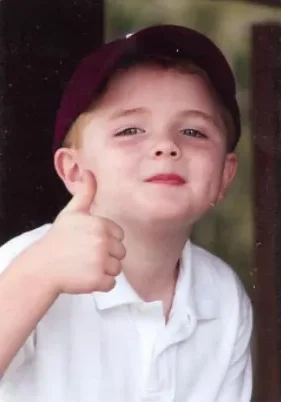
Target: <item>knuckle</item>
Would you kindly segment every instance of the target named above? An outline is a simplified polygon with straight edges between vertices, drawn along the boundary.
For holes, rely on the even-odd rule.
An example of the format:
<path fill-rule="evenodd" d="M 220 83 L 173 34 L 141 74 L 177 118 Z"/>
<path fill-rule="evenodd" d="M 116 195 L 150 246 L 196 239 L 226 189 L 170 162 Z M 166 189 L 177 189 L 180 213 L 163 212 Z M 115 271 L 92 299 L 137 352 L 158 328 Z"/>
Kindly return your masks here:
<path fill-rule="evenodd" d="M 127 252 L 125 247 L 122 243 L 122 250 L 121 255 L 122 253 L 121 259 L 125 258 Z"/>
<path fill-rule="evenodd" d="M 109 291 L 113 289 L 115 286 L 116 282 L 117 281 L 113 278 L 109 280 L 105 282 L 104 282 L 103 286 L 103 290 L 105 291 Z"/>
<path fill-rule="evenodd" d="M 87 287 L 92 291 L 96 289 L 97 287 L 98 282 L 97 282 L 96 278 L 91 277 L 87 282 Z"/>
<path fill-rule="evenodd" d="M 121 266 L 120 261 L 116 260 L 112 260 L 110 266 L 108 270 L 111 274 L 115 276 L 119 274 L 121 271 Z"/>
<path fill-rule="evenodd" d="M 108 248 L 108 240 L 105 236 L 99 235 L 95 238 L 95 239 L 93 243 L 92 243 L 94 247 L 94 251 L 97 252 L 97 250 L 101 258 L 105 258 Z"/>
<path fill-rule="evenodd" d="M 103 273 L 99 271 L 94 274 L 96 275 L 93 275 L 93 281 L 96 286 L 99 286 L 102 282 L 103 277 Z"/>
<path fill-rule="evenodd" d="M 124 230 L 118 225 L 116 225 L 116 230 L 117 234 L 121 241 L 122 240 L 124 239 Z"/>
<path fill-rule="evenodd" d="M 121 263 L 118 261 L 116 261 L 115 266 L 115 273 L 118 274 L 121 272 Z"/>
<path fill-rule="evenodd" d="M 103 222 L 98 218 L 94 218 L 92 222 L 91 229 L 92 227 L 92 232 L 94 232 L 97 236 L 104 237 L 106 234 L 105 226 Z"/>
<path fill-rule="evenodd" d="M 125 233 L 123 229 L 123 227 L 122 229 L 119 225 L 120 231 L 120 233 L 123 241 L 125 234 Z"/>
<path fill-rule="evenodd" d="M 117 246 L 116 247 L 116 257 L 121 260 L 125 257 L 126 253 L 126 250 L 123 244 L 121 243 Z"/>
<path fill-rule="evenodd" d="M 104 267 L 105 263 L 105 252 L 102 251 L 104 250 L 99 250 L 98 254 L 97 252 L 92 253 L 92 263 L 91 265 L 95 267 L 95 272 L 98 277 L 102 271 L 103 272 Z"/>

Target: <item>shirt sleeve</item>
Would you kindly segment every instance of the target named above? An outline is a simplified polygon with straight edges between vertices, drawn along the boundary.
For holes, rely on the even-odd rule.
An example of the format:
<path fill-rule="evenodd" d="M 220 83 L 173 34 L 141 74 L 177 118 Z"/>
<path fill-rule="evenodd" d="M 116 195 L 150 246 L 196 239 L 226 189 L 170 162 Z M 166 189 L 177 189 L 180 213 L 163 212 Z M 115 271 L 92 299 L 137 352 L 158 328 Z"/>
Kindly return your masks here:
<path fill-rule="evenodd" d="M 46 233 L 49 228 L 49 225 L 45 225 L 32 231 L 24 233 L 23 234 L 12 239 L 0 247 L 0 276 L 7 269 L 14 259 L 24 251 L 30 246 L 38 240 Z M 35 337 L 34 332 L 28 337 L 25 343 L 17 353 L 4 374 L 0 379 L 0 397 L 9 381 L 26 361 L 31 358 L 34 352 L 35 344 Z"/>
<path fill-rule="evenodd" d="M 240 324 L 237 333 L 236 341 L 229 367 L 218 395 L 217 402 L 250 402 L 252 395 L 252 369 L 251 346 L 251 341 L 253 325 L 253 313 L 251 303 L 244 291 L 241 296 L 243 301 L 241 304 L 241 313 Z"/>

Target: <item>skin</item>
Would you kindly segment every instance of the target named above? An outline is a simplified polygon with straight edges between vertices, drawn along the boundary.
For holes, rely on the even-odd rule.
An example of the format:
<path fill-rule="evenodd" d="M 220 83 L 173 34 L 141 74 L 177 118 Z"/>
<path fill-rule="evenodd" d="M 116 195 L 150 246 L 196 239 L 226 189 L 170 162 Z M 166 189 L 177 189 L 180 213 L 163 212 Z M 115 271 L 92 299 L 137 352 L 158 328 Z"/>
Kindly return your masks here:
<path fill-rule="evenodd" d="M 142 66 L 118 73 L 111 81 L 108 89 L 95 107 L 77 120 L 75 129 L 81 137 L 80 147 L 75 149 L 63 148 L 55 154 L 55 164 L 57 171 L 70 193 L 75 194 L 81 182 L 81 174 L 86 170 L 93 174 L 97 182 L 97 192 L 95 196 L 93 213 L 110 219 L 119 224 L 125 231 L 125 247 L 127 251 L 122 268 L 130 282 L 145 300 L 164 300 L 166 313 L 170 309 L 176 277 L 175 269 L 185 243 L 195 222 L 207 212 L 211 205 L 224 198 L 228 188 L 236 172 L 237 160 L 235 154 L 226 152 L 227 130 L 222 117 L 221 108 L 207 79 L 199 75 L 182 73 L 176 70 Z M 149 183 L 145 180 L 154 174 L 173 172 L 182 176 L 186 182 L 183 186 L 177 186 Z M 174 151 L 177 156 L 170 156 Z"/>
<path fill-rule="evenodd" d="M 61 211 L 48 233 L 14 260 L 0 277 L 0 377 L 4 372 L 17 352 L 61 293 L 77 294 L 111 290 L 115 284 L 115 278 L 122 270 L 130 283 L 145 301 L 162 300 L 167 321 L 176 284 L 178 262 L 193 225 L 209 209 L 211 204 L 223 199 L 235 174 L 237 165 L 236 155 L 226 152 L 227 131 L 222 116 L 220 107 L 209 82 L 199 75 L 149 67 L 137 67 L 114 76 L 107 90 L 94 109 L 80 116 L 74 125 L 74 129 L 80 138 L 80 146 L 76 148 L 61 148 L 55 153 L 54 162 L 58 174 L 73 197 L 67 206 Z M 151 183 L 146 180 L 155 174 L 172 172 L 183 177 L 186 182 L 178 187 L 169 183 Z"/>

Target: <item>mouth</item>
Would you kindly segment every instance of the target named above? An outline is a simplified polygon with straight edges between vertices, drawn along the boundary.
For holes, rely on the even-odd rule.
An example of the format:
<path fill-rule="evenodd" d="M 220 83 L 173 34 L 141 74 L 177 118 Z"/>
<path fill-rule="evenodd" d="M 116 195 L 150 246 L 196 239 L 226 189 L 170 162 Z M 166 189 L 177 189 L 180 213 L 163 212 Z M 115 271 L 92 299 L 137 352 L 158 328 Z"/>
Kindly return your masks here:
<path fill-rule="evenodd" d="M 165 174 L 167 173 L 163 174 L 160 174 L 153 176 L 146 180 L 146 182 L 162 184 L 178 186 L 184 185 L 186 182 L 184 178 L 181 176 L 173 173 Z"/>

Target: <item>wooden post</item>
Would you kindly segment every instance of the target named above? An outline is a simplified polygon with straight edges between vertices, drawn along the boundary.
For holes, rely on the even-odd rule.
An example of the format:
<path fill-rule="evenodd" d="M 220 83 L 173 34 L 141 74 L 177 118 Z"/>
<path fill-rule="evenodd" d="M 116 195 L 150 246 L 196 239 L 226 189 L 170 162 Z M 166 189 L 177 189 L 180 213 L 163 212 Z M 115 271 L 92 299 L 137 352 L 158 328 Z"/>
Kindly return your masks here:
<path fill-rule="evenodd" d="M 67 199 L 66 193 L 56 177 L 52 165 L 51 145 L 56 111 L 66 82 L 70 77 L 70 73 L 80 58 L 103 41 L 103 23 L 104 13 L 103 0 L 0 0 L 0 72 L 1 76 L 0 95 L 0 121 L 1 125 L 0 136 L 0 243 L 21 232 L 51 220 L 56 214 Z"/>
<path fill-rule="evenodd" d="M 257 351 L 255 391 L 257 402 L 281 401 L 281 326 L 280 322 L 281 314 L 281 221 L 280 217 L 281 203 L 281 112 L 280 104 L 281 96 L 281 58 L 281 25 L 255 25 L 252 30 L 252 123 L 254 154 L 254 178 L 255 200 L 254 214 L 256 233 L 256 250 L 255 254 L 256 288 L 254 301 L 256 329 Z"/>

